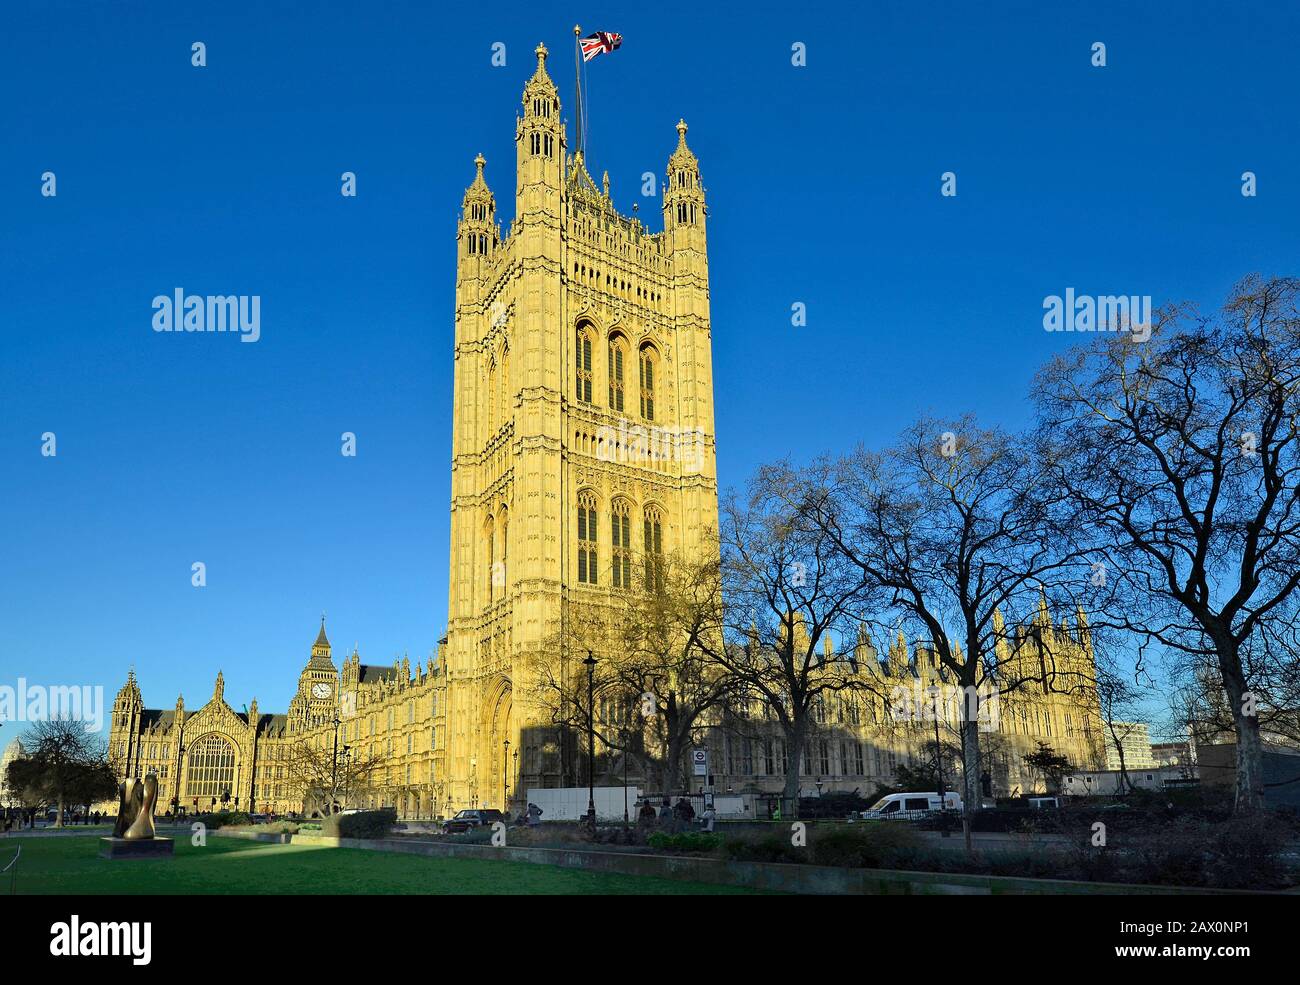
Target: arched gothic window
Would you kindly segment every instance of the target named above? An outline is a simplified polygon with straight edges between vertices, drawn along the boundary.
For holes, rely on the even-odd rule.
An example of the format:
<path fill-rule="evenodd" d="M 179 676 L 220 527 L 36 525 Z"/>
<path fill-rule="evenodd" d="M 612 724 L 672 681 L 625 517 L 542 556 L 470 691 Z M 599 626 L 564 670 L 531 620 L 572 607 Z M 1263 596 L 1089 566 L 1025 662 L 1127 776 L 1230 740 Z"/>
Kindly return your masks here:
<path fill-rule="evenodd" d="M 578 498 L 578 582 L 588 584 L 597 584 L 598 562 L 597 537 L 597 515 L 594 496 L 586 492 Z"/>
<path fill-rule="evenodd" d="M 647 346 L 640 350 L 640 406 L 641 416 L 645 421 L 655 421 L 655 353 L 653 347 Z"/>
<path fill-rule="evenodd" d="M 510 420 L 511 401 L 510 354 L 508 348 L 503 351 L 500 368 L 499 409 L 496 420 L 498 427 Z M 494 394 L 494 400 L 498 396 Z"/>
<path fill-rule="evenodd" d="M 509 516 L 507 508 L 503 506 L 500 511 L 499 518 L 499 533 L 500 549 L 499 566 L 496 583 L 501 595 L 505 594 L 506 581 L 508 570 L 508 542 Z"/>
<path fill-rule="evenodd" d="M 645 582 L 647 590 L 662 590 L 664 581 L 663 560 L 662 516 L 658 509 L 651 507 L 644 512 L 643 545 L 645 561 Z"/>
<path fill-rule="evenodd" d="M 494 521 L 490 515 L 486 522 L 484 530 L 486 570 L 487 574 L 487 596 L 490 601 L 493 597 L 494 575 Z"/>
<path fill-rule="evenodd" d="M 613 504 L 611 510 L 612 580 L 615 588 L 631 588 L 631 563 L 629 510 L 626 502 L 620 500 Z"/>
<path fill-rule="evenodd" d="M 197 740 L 190 749 L 188 756 L 187 795 L 191 797 L 221 799 L 227 794 L 234 794 L 235 753 L 231 744 L 219 735 L 211 734 Z"/>
<path fill-rule="evenodd" d="M 616 337 L 610 340 L 609 349 L 609 406 L 612 411 L 620 412 L 624 411 L 624 381 L 625 347 L 621 339 Z"/>
<path fill-rule="evenodd" d="M 583 326 L 579 326 L 576 331 L 575 340 L 576 382 L 576 398 L 579 402 L 588 404 L 592 403 L 592 348 L 590 335 L 585 331 Z"/>

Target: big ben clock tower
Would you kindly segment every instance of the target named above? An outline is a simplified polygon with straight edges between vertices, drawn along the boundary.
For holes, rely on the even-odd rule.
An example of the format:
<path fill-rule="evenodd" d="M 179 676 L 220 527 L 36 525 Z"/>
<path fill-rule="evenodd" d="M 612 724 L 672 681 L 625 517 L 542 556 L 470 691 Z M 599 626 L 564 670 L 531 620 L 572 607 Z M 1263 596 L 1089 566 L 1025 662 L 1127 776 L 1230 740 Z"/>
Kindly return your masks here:
<path fill-rule="evenodd" d="M 332 720 L 337 710 L 338 672 L 331 658 L 331 647 L 325 632 L 324 615 L 316 641 L 312 645 L 310 659 L 300 675 L 298 690 L 290 703 L 289 716 L 291 727 L 297 729 L 306 728 L 326 723 Z"/>

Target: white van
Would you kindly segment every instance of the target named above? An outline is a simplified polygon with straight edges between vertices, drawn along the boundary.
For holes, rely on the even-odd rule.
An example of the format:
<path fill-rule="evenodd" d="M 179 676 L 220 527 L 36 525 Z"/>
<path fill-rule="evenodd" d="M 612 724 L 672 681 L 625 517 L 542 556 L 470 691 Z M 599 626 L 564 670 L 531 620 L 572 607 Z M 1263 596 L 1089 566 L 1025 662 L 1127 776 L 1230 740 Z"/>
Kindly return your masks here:
<path fill-rule="evenodd" d="M 889 795 L 882 798 L 865 811 L 861 812 L 861 818 L 868 820 L 915 820 L 943 810 L 960 812 L 962 808 L 962 797 L 956 792 L 945 792 L 941 801 L 939 792 L 909 792 Z"/>

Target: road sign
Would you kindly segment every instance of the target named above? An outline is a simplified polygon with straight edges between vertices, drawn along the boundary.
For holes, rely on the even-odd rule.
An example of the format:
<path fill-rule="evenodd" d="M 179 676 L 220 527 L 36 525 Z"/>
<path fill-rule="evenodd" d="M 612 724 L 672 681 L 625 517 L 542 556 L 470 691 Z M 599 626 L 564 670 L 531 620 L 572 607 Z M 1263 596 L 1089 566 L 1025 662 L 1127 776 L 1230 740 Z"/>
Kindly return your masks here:
<path fill-rule="evenodd" d="M 707 750 L 702 748 L 697 748 L 692 750 L 692 754 L 693 776 L 707 776 L 708 766 L 708 757 Z"/>

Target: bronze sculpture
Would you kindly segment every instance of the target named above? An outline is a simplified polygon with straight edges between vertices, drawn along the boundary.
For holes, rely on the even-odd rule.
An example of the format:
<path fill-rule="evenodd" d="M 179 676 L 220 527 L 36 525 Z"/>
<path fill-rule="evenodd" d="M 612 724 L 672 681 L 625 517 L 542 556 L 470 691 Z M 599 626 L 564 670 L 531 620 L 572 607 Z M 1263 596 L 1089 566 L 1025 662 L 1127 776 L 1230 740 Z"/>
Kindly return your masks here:
<path fill-rule="evenodd" d="M 119 812 L 112 837 L 133 840 L 153 839 L 156 835 L 153 816 L 157 796 L 158 782 L 156 774 L 148 773 L 143 779 L 129 778 L 119 786 Z"/>

